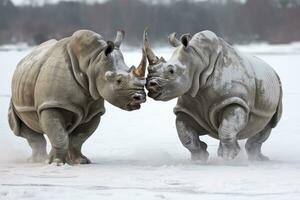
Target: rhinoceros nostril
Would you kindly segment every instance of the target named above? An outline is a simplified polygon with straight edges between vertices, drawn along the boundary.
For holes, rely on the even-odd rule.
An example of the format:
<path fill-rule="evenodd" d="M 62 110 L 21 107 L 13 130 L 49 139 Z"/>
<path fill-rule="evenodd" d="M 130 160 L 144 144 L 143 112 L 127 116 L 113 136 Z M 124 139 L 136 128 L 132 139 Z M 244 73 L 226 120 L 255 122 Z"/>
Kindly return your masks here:
<path fill-rule="evenodd" d="M 154 87 L 158 85 L 155 81 L 150 81 L 149 84 L 150 87 Z"/>
<path fill-rule="evenodd" d="M 135 95 L 134 97 L 133 95 L 133 99 L 137 101 L 141 100 L 143 98 L 139 95 Z"/>

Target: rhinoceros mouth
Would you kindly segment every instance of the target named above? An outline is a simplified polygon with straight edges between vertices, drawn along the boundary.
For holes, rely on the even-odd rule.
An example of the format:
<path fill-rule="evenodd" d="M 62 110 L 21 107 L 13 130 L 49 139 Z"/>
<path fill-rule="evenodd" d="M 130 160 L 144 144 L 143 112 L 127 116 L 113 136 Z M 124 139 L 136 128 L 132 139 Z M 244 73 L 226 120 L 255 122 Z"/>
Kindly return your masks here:
<path fill-rule="evenodd" d="M 135 106 L 139 105 L 143 103 L 145 103 L 145 99 L 137 101 L 133 101 L 128 104 L 130 106 Z"/>
<path fill-rule="evenodd" d="M 127 109 L 130 110 L 135 110 L 140 109 L 141 105 L 141 104 L 146 102 L 146 96 L 144 92 L 144 94 L 136 93 L 137 94 L 133 95 L 132 100 L 131 102 L 127 104 Z"/>
<path fill-rule="evenodd" d="M 135 103 L 129 103 L 126 107 L 128 109 L 125 109 L 129 111 L 136 110 L 137 110 L 141 108 L 141 104 Z"/>
<path fill-rule="evenodd" d="M 133 105 L 127 106 L 127 110 L 130 111 L 137 110 L 141 108 L 141 105 L 139 104 L 135 104 L 137 105 Z"/>
<path fill-rule="evenodd" d="M 155 100 L 159 99 L 159 98 L 162 94 L 162 92 L 159 92 L 149 91 L 148 94 L 149 97 L 155 99 Z"/>

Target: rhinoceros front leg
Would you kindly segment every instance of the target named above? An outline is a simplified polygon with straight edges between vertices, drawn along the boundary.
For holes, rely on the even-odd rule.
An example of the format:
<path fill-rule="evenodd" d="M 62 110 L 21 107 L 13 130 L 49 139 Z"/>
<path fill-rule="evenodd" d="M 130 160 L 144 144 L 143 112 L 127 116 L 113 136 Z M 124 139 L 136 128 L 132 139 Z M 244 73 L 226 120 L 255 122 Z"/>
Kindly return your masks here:
<path fill-rule="evenodd" d="M 219 139 L 220 139 L 220 143 L 218 151 L 218 155 L 223 158 L 223 159 L 228 160 L 235 158 L 238 154 L 240 150 L 240 148 L 237 139 L 237 134 L 246 126 L 247 120 L 247 114 L 245 110 L 241 107 L 237 105 L 231 105 L 227 107 L 224 110 L 222 114 L 221 121 L 218 131 Z"/>
<path fill-rule="evenodd" d="M 261 152 L 261 147 L 263 143 L 267 140 L 270 135 L 272 129 L 269 123 L 262 131 L 252 137 L 247 140 L 245 147 L 248 155 L 248 159 L 250 160 L 257 161 L 268 161 L 269 159 L 268 157 L 263 155 Z"/>
<path fill-rule="evenodd" d="M 200 142 L 199 136 L 207 134 L 205 130 L 201 127 L 198 124 L 193 118 L 184 113 L 181 112 L 177 114 L 176 119 L 176 126 L 179 138 L 184 147 L 186 147 L 191 153 L 191 159 L 194 160 L 198 160 L 204 162 L 206 162 L 208 158 L 209 154 L 207 151 L 207 144 L 201 141 Z"/>
<path fill-rule="evenodd" d="M 87 157 L 82 154 L 81 149 L 83 144 L 94 132 L 100 123 L 101 115 L 99 114 L 94 117 L 88 122 L 79 126 L 70 134 L 69 139 L 69 153 L 68 162 L 71 164 L 90 164 L 91 162 Z"/>
<path fill-rule="evenodd" d="M 72 113 L 68 111 L 61 109 L 46 109 L 41 112 L 40 119 L 40 123 L 43 130 L 49 139 L 52 147 L 49 156 L 48 164 L 55 163 L 58 165 L 64 164 L 66 162 L 66 158 L 68 150 L 69 140 L 67 129 L 67 126 L 71 123 L 72 117 Z"/>

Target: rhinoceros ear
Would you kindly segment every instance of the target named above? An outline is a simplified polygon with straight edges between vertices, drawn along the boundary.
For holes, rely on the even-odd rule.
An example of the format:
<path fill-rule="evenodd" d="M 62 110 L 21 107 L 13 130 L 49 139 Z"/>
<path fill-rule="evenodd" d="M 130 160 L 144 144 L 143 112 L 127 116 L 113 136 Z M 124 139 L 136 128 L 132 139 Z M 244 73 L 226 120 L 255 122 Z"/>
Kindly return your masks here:
<path fill-rule="evenodd" d="M 174 47 L 177 47 L 181 45 L 180 41 L 176 38 L 176 32 L 172 32 L 174 33 L 169 34 L 168 39 L 170 45 Z"/>
<path fill-rule="evenodd" d="M 105 80 L 109 81 L 113 80 L 116 75 L 116 73 L 112 71 L 107 71 L 105 74 Z"/>
<path fill-rule="evenodd" d="M 105 54 L 106 56 L 110 54 L 114 49 L 114 43 L 111 41 L 107 41 L 107 45 L 105 49 Z"/>
<path fill-rule="evenodd" d="M 186 47 L 187 47 L 189 42 L 191 38 L 191 34 L 189 33 L 185 33 L 187 34 L 183 34 L 180 39 L 181 39 L 181 43 Z"/>
<path fill-rule="evenodd" d="M 118 48 L 119 49 L 121 44 L 123 40 L 125 35 L 125 31 L 123 30 L 118 30 L 117 33 L 114 43 L 116 48 Z"/>

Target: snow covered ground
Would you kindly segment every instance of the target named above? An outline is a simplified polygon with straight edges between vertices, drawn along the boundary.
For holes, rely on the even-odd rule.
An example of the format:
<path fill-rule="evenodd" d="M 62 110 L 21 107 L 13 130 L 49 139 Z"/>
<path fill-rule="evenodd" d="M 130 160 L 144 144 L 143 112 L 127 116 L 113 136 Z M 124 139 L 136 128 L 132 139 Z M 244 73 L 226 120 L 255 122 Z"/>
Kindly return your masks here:
<path fill-rule="evenodd" d="M 247 199 L 300 200 L 300 119 L 298 115 L 300 110 L 300 43 L 288 45 L 280 45 L 272 46 L 264 44 L 260 45 L 238 46 L 242 51 L 251 52 L 264 60 L 274 67 L 282 79 L 284 94 L 284 113 L 281 121 L 263 147 L 263 151 L 273 161 L 262 163 L 249 163 L 243 150 L 236 160 L 224 163 L 216 154 L 218 141 L 208 137 L 203 138 L 209 145 L 210 158 L 208 163 L 203 165 L 189 161 L 189 152 L 182 146 L 177 137 L 172 109 L 176 102 L 175 100 L 166 103 L 158 102 L 148 99 L 139 111 L 131 112 L 123 111 L 106 103 L 107 113 L 102 117 L 100 125 L 95 133 L 84 145 L 84 152 L 94 163 L 90 165 L 72 166 L 67 165 L 60 167 L 44 164 L 29 164 L 25 162 L 30 153 L 30 149 L 25 140 L 14 136 L 8 127 L 7 118 L 7 112 L 10 94 L 10 87 L 11 77 L 17 62 L 30 50 L 25 48 L 0 52 L 0 178 L 0 199 L 73 199 L 114 199 L 118 200 L 127 199 L 185 199 L 242 200 Z M 142 52 L 129 51 L 124 53 L 128 65 L 137 64 Z M 167 59 L 173 49 L 164 48 L 155 50 Z M 242 147 L 245 141 L 240 141 Z"/>

